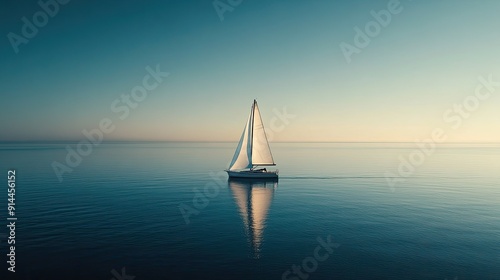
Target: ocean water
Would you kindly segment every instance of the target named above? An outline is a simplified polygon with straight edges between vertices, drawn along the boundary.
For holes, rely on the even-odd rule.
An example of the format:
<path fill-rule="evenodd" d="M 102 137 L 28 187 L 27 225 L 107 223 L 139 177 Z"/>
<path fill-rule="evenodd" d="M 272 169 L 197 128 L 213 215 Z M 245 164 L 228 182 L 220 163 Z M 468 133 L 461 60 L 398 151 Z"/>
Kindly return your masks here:
<path fill-rule="evenodd" d="M 2 228 L 1 244 L 2 279 L 341 279 L 500 279 L 500 144 L 450 144 L 437 146 L 432 154 L 418 158 L 415 145 L 392 143 L 272 143 L 271 147 L 280 172 L 279 181 L 229 181 L 222 171 L 231 159 L 236 145 L 232 143 L 109 143 L 98 146 L 59 181 L 51 165 L 54 161 L 65 162 L 67 144 L 35 143 L 11 144 L 0 144 L 0 167 L 4 189 L 0 205 Z M 7 272 L 7 173 L 9 169 L 16 169 L 16 273 Z M 408 159 L 411 154 L 419 165 L 400 167 L 401 158 Z"/>

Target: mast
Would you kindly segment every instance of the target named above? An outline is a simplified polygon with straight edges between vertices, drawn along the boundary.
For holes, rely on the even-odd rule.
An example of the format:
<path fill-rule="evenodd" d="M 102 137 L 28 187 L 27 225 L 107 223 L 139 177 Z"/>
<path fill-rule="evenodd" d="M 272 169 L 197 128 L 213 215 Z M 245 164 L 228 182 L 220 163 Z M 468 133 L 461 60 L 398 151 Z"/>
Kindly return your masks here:
<path fill-rule="evenodd" d="M 253 167 L 252 153 L 253 149 L 254 133 L 254 125 L 255 111 L 255 107 L 256 101 L 254 98 L 254 101 L 252 105 L 251 111 L 250 130 L 250 142 L 249 140 L 250 146 L 250 153 L 249 160 L 250 158 L 250 163 L 252 166 L 251 170 Z"/>

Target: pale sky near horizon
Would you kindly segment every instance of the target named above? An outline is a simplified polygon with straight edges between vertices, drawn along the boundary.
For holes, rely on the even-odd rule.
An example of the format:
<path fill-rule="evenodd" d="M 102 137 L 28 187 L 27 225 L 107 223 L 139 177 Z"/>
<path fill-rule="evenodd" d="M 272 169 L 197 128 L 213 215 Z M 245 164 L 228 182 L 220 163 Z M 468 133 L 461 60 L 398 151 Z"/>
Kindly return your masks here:
<path fill-rule="evenodd" d="M 83 139 L 82 130 L 98 129 L 100 119 L 110 118 L 116 130 L 104 135 L 106 140 L 238 141 L 254 98 L 258 100 L 266 128 L 274 141 L 308 141 L 401 142 L 427 138 L 435 128 L 442 128 L 448 137 L 447 142 L 500 142 L 500 86 L 495 86 L 489 97 L 474 104 L 473 97 L 482 77 L 500 82 L 500 36 L 498 32 L 500 2 L 491 0 L 477 1 L 400 1 L 400 12 L 391 16 L 390 22 L 347 62 L 340 47 L 341 42 L 354 45 L 355 27 L 363 28 L 374 19 L 371 12 L 386 9 L 389 1 L 314 1 L 292 0 L 243 1 L 231 11 L 225 12 L 221 22 L 212 0 L 186 1 L 117 1 L 95 2 L 73 0 L 66 4 L 25 44 L 19 45 L 17 55 L 9 41 L 9 32 L 22 35 L 23 16 L 33 22 L 33 14 L 43 9 L 34 1 L 2 2 L 0 12 L 2 20 L 1 35 L 0 92 L 3 106 L 0 112 L 0 141 L 73 140 Z M 134 87 L 142 85 L 147 66 L 154 67 L 170 74 L 121 120 L 122 114 L 113 111 L 110 106 L 123 95 L 129 95 Z M 454 113 L 454 104 L 461 104 L 466 98 L 475 110 Z M 277 114 L 285 109 L 294 116 L 285 125 Z"/>

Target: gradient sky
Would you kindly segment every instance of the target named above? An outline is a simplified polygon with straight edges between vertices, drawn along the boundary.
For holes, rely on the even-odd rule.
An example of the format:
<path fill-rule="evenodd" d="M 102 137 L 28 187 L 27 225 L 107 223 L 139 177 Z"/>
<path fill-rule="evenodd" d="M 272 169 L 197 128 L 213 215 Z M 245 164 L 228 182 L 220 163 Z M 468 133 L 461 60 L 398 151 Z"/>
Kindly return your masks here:
<path fill-rule="evenodd" d="M 274 132 L 273 141 L 411 141 L 428 137 L 434 128 L 441 127 L 446 131 L 450 142 L 500 142 L 500 87 L 456 130 L 442 120 L 444 112 L 474 92 L 479 77 L 491 75 L 500 82 L 500 1 L 488 1 L 401 1 L 402 11 L 358 54 L 353 54 L 351 63 L 347 63 L 339 46 L 343 42 L 353 44 L 356 26 L 363 28 L 373 18 L 369 11 L 386 9 L 388 1 L 363 1 L 245 0 L 220 20 L 210 0 L 186 1 L 85 1 L 71 0 L 27 43 L 19 46 L 19 54 L 15 53 L 7 37 L 9 31 L 21 35 L 22 17 L 32 18 L 41 8 L 36 1 L 1 1 L 0 88 L 2 108 L 0 112 L 0 141 L 67 140 L 82 140 L 82 130 L 96 128 L 101 119 L 107 117 L 113 120 L 117 130 L 104 136 L 106 140 L 238 141 L 253 100 L 257 97 L 267 130 L 277 110 L 284 108 L 296 116 L 282 131 Z M 141 83 L 148 65 L 157 66 L 171 75 L 122 121 L 110 108 L 111 102 Z"/>

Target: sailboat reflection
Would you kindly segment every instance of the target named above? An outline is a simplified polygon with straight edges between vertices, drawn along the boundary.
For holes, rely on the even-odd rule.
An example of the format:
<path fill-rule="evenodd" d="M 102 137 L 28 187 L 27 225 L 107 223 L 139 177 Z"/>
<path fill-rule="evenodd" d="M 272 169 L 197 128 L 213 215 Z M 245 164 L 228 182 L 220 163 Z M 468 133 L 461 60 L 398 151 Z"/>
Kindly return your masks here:
<path fill-rule="evenodd" d="M 239 209 L 240 214 L 244 224 L 245 232 L 250 244 L 254 258 L 260 258 L 260 252 L 263 239 L 263 235 L 266 224 L 267 215 L 274 195 L 274 192 L 278 185 L 277 180 L 233 179 L 229 179 L 228 182 L 229 187 L 233 195 L 235 202 Z"/>

